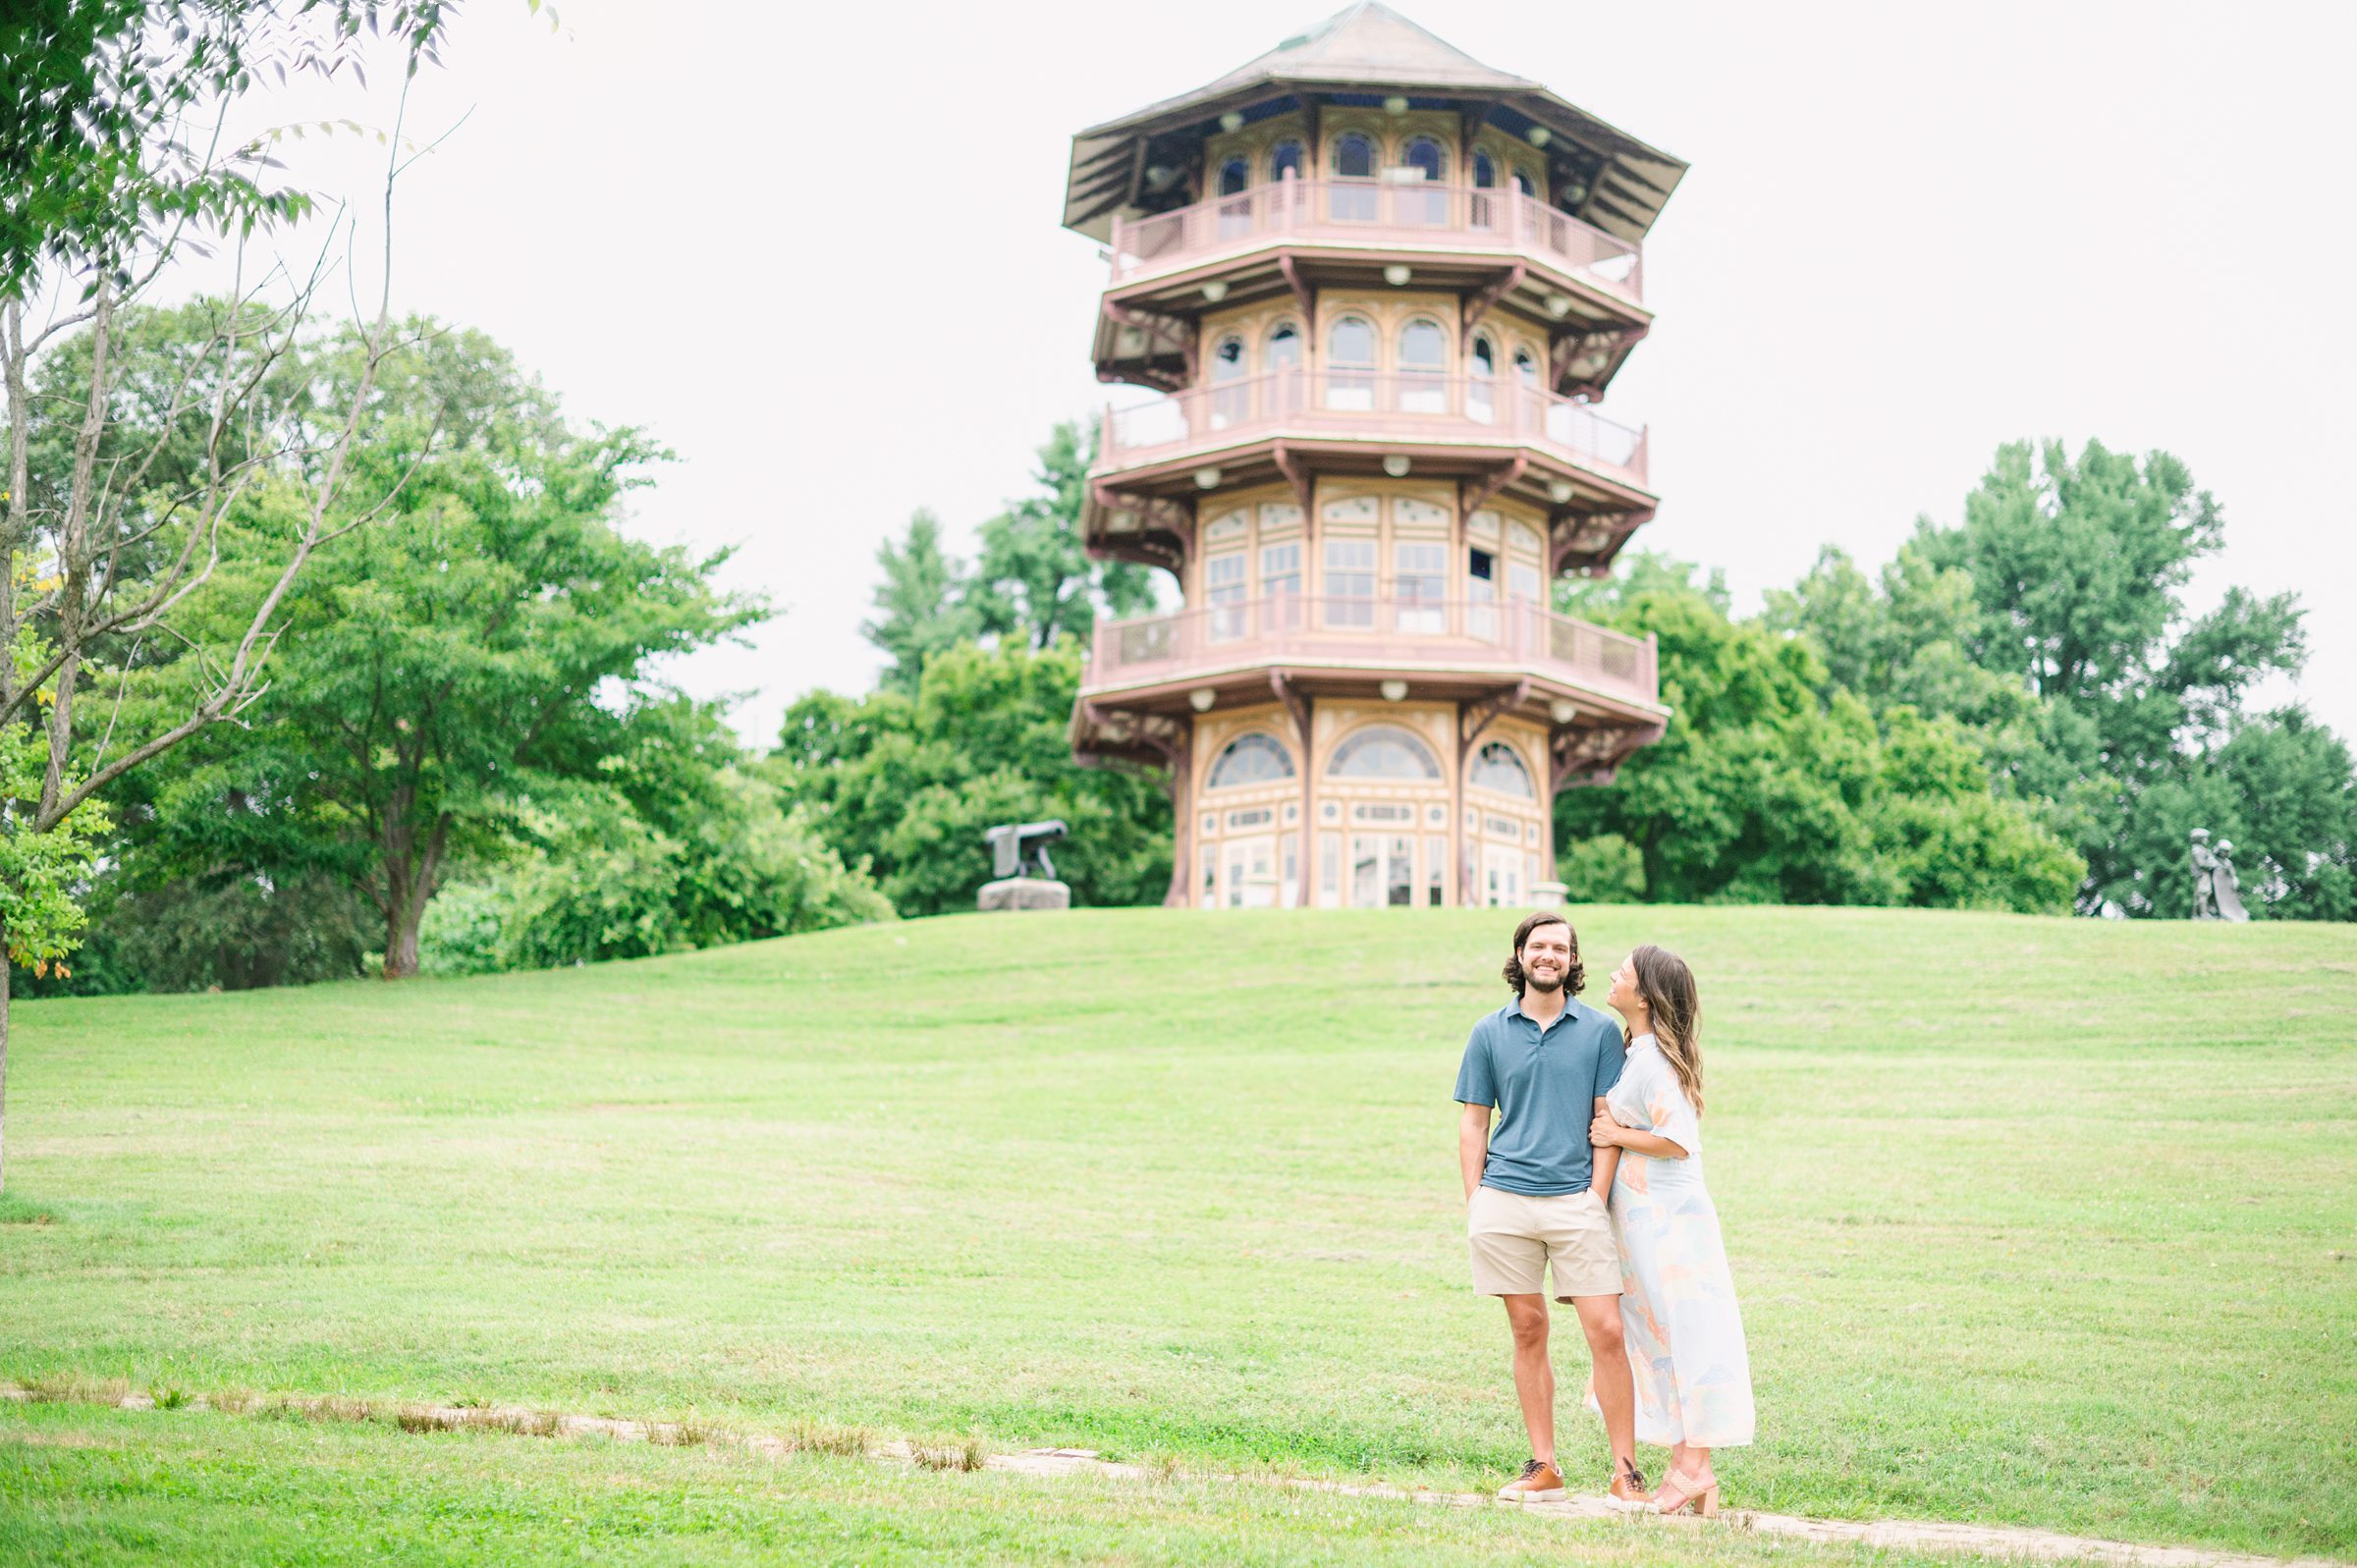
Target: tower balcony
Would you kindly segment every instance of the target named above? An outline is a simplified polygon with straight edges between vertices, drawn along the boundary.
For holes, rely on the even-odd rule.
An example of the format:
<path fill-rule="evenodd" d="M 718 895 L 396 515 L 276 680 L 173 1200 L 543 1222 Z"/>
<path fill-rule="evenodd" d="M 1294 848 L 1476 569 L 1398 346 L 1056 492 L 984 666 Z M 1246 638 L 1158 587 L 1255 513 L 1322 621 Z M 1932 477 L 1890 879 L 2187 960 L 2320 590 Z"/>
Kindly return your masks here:
<path fill-rule="evenodd" d="M 1510 380 L 1337 369 L 1322 371 L 1291 370 L 1182 390 L 1155 403 L 1106 412 L 1100 434 L 1098 476 L 1210 459 L 1225 451 L 1282 437 L 1305 443 L 1355 444 L 1388 450 L 1403 444 L 1487 450 L 1524 448 L 1612 487 L 1616 503 L 1632 493 L 1648 502 L 1646 431 L 1610 420 L 1587 405 Z"/>
<path fill-rule="evenodd" d="M 1643 301 L 1641 248 L 1515 190 L 1349 181 L 1287 181 L 1145 218 L 1116 221 L 1110 254 L 1113 280 L 1100 308 L 1092 352 L 1099 378 L 1177 390 L 1196 381 L 1203 366 L 1198 325 L 1207 310 L 1290 296 L 1306 320 L 1317 318 L 1316 297 L 1324 291 L 1385 291 L 1405 286 L 1457 293 L 1464 299 L 1462 326 L 1468 348 L 1477 323 L 1495 311 L 1541 325 L 1548 341 L 1543 385 L 1562 393 L 1600 395 L 1652 325 Z"/>
<path fill-rule="evenodd" d="M 1287 180 L 1143 218 L 1113 221 L 1110 248 L 1112 283 L 1116 288 L 1251 250 L 1293 244 L 1423 250 L 1456 250 L 1526 255 L 1590 288 L 1636 306 L 1643 302 L 1641 248 L 1514 189 L 1377 181 Z"/>
<path fill-rule="evenodd" d="M 1278 596 L 1253 601 L 1190 607 L 1175 613 L 1097 624 L 1080 699 L 1088 707 L 1200 712 L 1239 691 L 1248 700 L 1266 700 L 1273 670 L 1297 682 L 1377 692 L 1386 684 L 1399 681 L 1423 694 L 1461 697 L 1509 690 L 1565 726 L 1580 720 L 1643 726 L 1662 720 L 1655 641 L 1605 628 L 1528 602 Z"/>
<path fill-rule="evenodd" d="M 1158 402 L 1105 414 L 1082 529 L 1093 551 L 1179 570 L 1188 531 L 1161 517 L 1203 490 L 1284 479 L 1301 491 L 1314 473 L 1414 474 L 1458 479 L 1478 498 L 1505 494 L 1559 521 L 1548 570 L 1600 569 L 1656 508 L 1659 500 L 1647 487 L 1647 431 L 1606 419 L 1591 406 L 1513 380 L 1345 370 L 1290 370 L 1181 391 Z"/>

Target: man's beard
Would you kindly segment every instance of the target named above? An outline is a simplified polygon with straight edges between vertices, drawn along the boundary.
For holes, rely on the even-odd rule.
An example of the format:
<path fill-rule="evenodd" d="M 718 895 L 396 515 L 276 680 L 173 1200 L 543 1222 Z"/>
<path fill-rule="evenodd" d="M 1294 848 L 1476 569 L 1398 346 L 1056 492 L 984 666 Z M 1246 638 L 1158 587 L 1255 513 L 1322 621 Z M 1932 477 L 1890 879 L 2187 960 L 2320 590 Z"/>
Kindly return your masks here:
<path fill-rule="evenodd" d="M 1528 989 L 1542 993 L 1550 994 L 1562 989 L 1563 973 L 1560 970 L 1544 975 L 1525 969 L 1525 982 Z"/>

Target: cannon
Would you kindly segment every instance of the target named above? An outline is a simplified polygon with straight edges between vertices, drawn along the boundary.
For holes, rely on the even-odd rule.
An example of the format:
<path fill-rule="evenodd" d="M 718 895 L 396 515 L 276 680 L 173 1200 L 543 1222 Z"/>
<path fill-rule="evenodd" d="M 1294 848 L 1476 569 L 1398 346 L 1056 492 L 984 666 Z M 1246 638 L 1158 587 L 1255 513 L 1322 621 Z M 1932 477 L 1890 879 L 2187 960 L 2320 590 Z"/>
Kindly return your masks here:
<path fill-rule="evenodd" d="M 1067 837 L 1068 827 L 1061 819 L 1033 823 L 996 825 L 985 830 L 983 837 L 992 849 L 994 880 L 979 890 L 977 907 L 984 911 L 1069 908 L 1069 888 L 1057 879 L 1047 846 Z"/>

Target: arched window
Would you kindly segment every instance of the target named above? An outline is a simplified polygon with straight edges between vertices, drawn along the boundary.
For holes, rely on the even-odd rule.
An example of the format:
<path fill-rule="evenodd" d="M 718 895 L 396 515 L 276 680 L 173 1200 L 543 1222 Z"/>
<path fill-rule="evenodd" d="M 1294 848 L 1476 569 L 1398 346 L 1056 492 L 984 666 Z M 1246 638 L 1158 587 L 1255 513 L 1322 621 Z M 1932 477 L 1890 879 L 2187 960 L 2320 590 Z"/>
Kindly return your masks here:
<path fill-rule="evenodd" d="M 1264 349 L 1264 409 L 1273 412 L 1290 412 L 1303 406 L 1305 394 L 1301 374 L 1302 347 L 1299 333 L 1294 323 L 1280 322 L 1270 333 Z"/>
<path fill-rule="evenodd" d="M 1398 354 L 1398 406 L 1402 411 L 1430 413 L 1447 412 L 1446 368 L 1446 334 L 1438 324 L 1426 318 L 1411 319 L 1401 330 Z"/>
<path fill-rule="evenodd" d="M 1425 318 L 1415 318 L 1402 328 L 1400 343 L 1400 363 L 1402 369 L 1421 373 L 1440 374 L 1446 370 L 1446 334 L 1436 322 Z"/>
<path fill-rule="evenodd" d="M 1296 326 L 1289 321 L 1278 324 L 1270 333 L 1266 355 L 1266 369 L 1272 372 L 1298 369 L 1301 360 L 1300 340 Z"/>
<path fill-rule="evenodd" d="M 1374 407 L 1376 338 L 1372 325 L 1362 317 L 1344 315 L 1330 330 L 1327 365 L 1325 406 L 1333 409 L 1370 410 Z"/>
<path fill-rule="evenodd" d="M 1493 385 L 1496 373 L 1496 350 L 1486 334 L 1474 338 L 1469 362 L 1470 377 L 1467 390 L 1467 414 L 1480 422 L 1491 422 L 1495 415 L 1494 390 Z"/>
<path fill-rule="evenodd" d="M 1470 769 L 1468 783 L 1475 786 L 1525 799 L 1536 799 L 1536 793 L 1531 777 L 1518 753 L 1505 743 L 1492 741 L 1481 748 Z"/>
<path fill-rule="evenodd" d="M 1543 427 L 1546 415 L 1545 401 L 1541 393 L 1541 376 L 1538 361 L 1528 349 L 1516 349 L 1512 361 L 1515 386 L 1507 401 L 1509 423 L 1518 428 L 1536 429 Z"/>
<path fill-rule="evenodd" d="M 1278 142 L 1270 152 L 1269 177 L 1272 182 L 1282 182 L 1288 174 L 1301 179 L 1304 165 L 1304 150 L 1301 141 L 1288 138 Z"/>
<path fill-rule="evenodd" d="M 1494 189 L 1497 183 L 1495 162 L 1488 152 L 1476 150 L 1473 160 L 1473 183 L 1475 188 L 1485 189 Z"/>
<path fill-rule="evenodd" d="M 1511 176 L 1514 190 L 1525 196 L 1535 195 L 1537 188 L 1533 179 L 1527 171 L 1517 168 Z"/>
<path fill-rule="evenodd" d="M 1411 188 L 1399 191 L 1398 216 L 1400 222 L 1444 228 L 1450 220 L 1450 197 L 1439 189 L 1420 189 Z M 1424 186 L 1440 187 L 1446 176 L 1446 156 L 1440 142 L 1433 137 L 1420 135 L 1410 139 L 1405 149 L 1405 165 L 1419 170 Z"/>
<path fill-rule="evenodd" d="M 1407 730 L 1390 726 L 1379 726 L 1360 730 L 1343 741 L 1337 749 L 1328 769 L 1330 778 L 1393 781 L 1439 781 L 1443 775 L 1429 747 Z"/>
<path fill-rule="evenodd" d="M 1250 175 L 1248 162 L 1241 156 L 1226 159 L 1218 170 L 1216 183 L 1219 199 L 1217 221 L 1220 237 L 1224 239 L 1235 238 L 1249 233 L 1252 228 L 1254 198 L 1249 194 Z"/>
<path fill-rule="evenodd" d="M 1378 193 L 1372 185 L 1376 172 L 1376 146 L 1371 138 L 1355 132 L 1341 135 L 1333 145 L 1333 177 L 1339 184 L 1329 190 L 1330 218 L 1335 221 L 1373 222 L 1378 215 Z"/>
<path fill-rule="evenodd" d="M 1247 416 L 1249 409 L 1250 388 L 1234 384 L 1242 379 L 1247 368 L 1243 341 L 1238 337 L 1231 335 L 1221 340 L 1215 349 L 1212 361 L 1213 399 L 1213 428 L 1224 428 Z"/>
<path fill-rule="evenodd" d="M 1249 732 L 1231 742 L 1214 762 L 1206 787 L 1211 790 L 1282 782 L 1294 778 L 1295 771 L 1288 752 L 1281 742 L 1266 733 Z"/>

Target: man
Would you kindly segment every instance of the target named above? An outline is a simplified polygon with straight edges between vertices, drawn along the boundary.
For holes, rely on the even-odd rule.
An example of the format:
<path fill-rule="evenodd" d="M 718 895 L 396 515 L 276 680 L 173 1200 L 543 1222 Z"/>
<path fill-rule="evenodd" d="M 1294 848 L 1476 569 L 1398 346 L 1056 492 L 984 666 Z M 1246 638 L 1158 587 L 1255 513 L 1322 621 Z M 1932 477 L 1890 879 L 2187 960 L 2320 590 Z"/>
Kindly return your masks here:
<path fill-rule="evenodd" d="M 1453 1093 L 1461 1107 L 1459 1148 L 1475 1291 L 1503 1298 L 1512 1336 L 1512 1374 L 1531 1447 L 1521 1475 L 1497 1494 L 1507 1501 L 1556 1501 L 1566 1495 L 1555 1449 L 1555 1380 L 1549 1354 L 1549 1309 L 1543 1275 L 1552 1267 L 1555 1298 L 1573 1305 L 1591 1354 L 1593 1387 L 1615 1461 L 1607 1505 L 1632 1512 L 1647 1506 L 1648 1488 L 1634 1462 L 1634 1387 L 1621 1343 L 1619 1268 L 1605 1202 L 1619 1152 L 1617 1148 L 1591 1149 L 1588 1133 L 1623 1064 L 1621 1033 L 1602 1012 L 1572 999 L 1585 983 L 1574 931 L 1560 913 L 1538 912 L 1520 921 L 1504 974 L 1517 999 L 1474 1024 Z"/>

